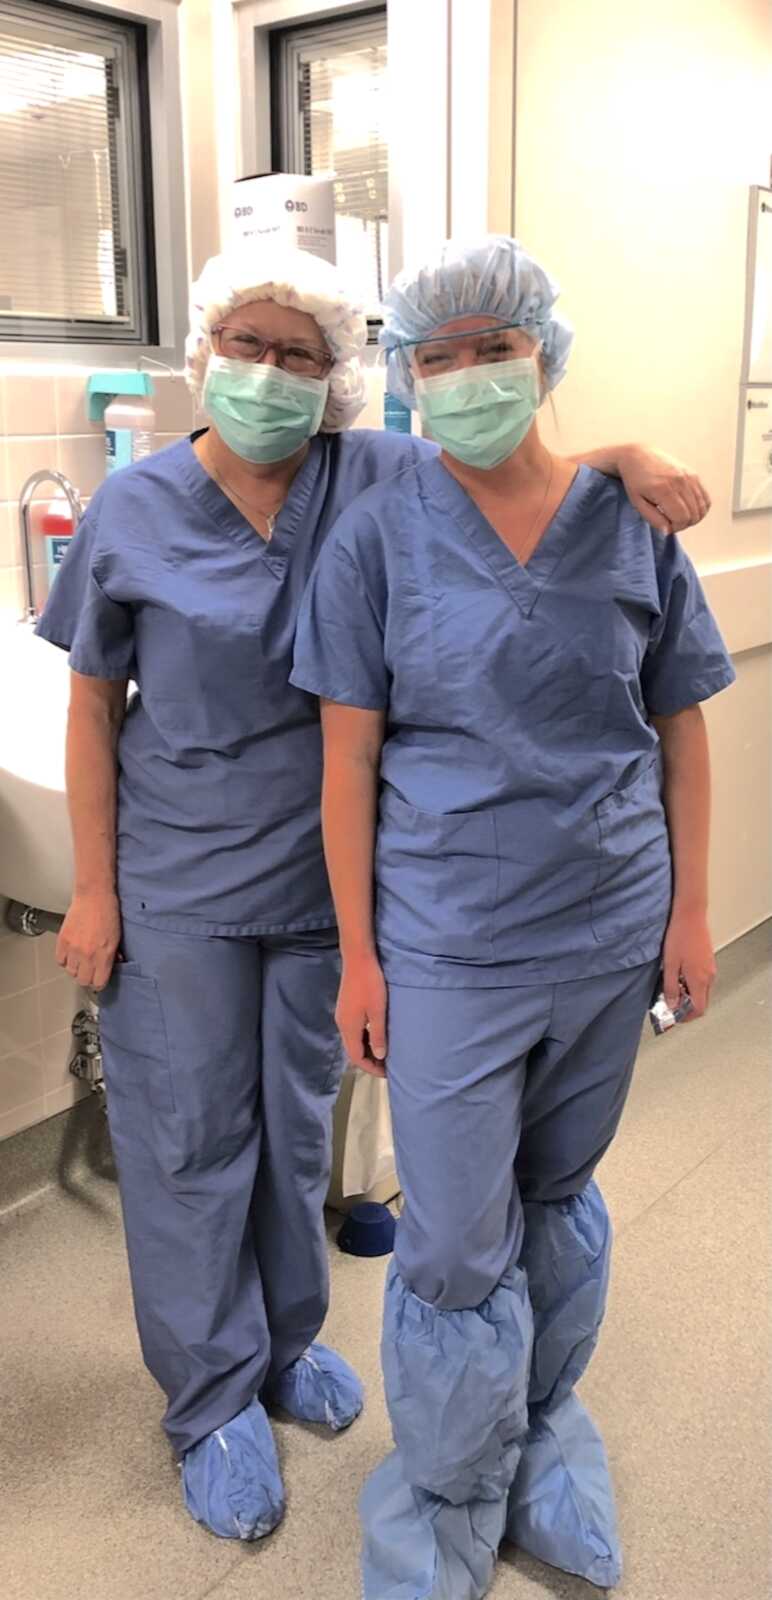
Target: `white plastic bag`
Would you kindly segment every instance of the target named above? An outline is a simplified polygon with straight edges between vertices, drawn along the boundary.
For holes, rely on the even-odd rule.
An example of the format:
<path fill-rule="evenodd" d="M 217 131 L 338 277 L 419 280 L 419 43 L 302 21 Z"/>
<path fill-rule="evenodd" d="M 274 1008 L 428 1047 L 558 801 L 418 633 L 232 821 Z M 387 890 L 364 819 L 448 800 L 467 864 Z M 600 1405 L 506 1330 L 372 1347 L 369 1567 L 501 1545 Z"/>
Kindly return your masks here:
<path fill-rule="evenodd" d="M 354 1076 L 345 1139 L 342 1180 L 343 1196 L 367 1194 L 380 1183 L 391 1178 L 395 1171 L 395 1163 L 387 1081 L 356 1069 Z"/>

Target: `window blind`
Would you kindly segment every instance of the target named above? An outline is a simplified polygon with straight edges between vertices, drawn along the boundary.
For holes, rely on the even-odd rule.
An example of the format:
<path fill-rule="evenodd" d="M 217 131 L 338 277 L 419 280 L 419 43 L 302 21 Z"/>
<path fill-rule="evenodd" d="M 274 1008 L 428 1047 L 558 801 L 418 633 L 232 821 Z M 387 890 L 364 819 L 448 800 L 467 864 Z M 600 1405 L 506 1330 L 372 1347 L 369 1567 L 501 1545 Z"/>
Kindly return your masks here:
<path fill-rule="evenodd" d="M 388 166 L 386 112 L 386 78 L 387 56 L 385 15 L 372 18 L 331 23 L 282 35 L 280 57 L 282 74 L 279 167 L 312 175 L 334 174 L 337 260 L 348 282 L 358 285 L 369 312 L 376 315 L 382 299 L 388 252 Z"/>
<path fill-rule="evenodd" d="M 80 17 L 71 35 L 63 24 L 69 14 L 51 6 L 4 6 L 0 0 L 0 338 L 39 338 L 84 337 L 84 327 L 94 323 L 99 338 L 139 336 L 141 277 L 137 261 L 142 219 L 137 213 L 127 126 L 127 67 L 137 63 L 125 40 L 100 39 L 104 18 L 95 17 L 90 39 Z"/>

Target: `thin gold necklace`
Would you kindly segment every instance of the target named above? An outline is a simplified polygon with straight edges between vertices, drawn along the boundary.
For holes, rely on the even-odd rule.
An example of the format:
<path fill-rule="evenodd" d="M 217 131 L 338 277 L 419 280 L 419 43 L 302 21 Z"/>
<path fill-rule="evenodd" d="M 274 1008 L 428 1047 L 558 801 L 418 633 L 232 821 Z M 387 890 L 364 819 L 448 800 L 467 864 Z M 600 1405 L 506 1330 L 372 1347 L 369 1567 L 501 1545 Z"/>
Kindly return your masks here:
<path fill-rule="evenodd" d="M 520 559 L 521 565 L 526 566 L 537 545 L 531 546 L 530 542 L 535 528 L 537 527 L 547 501 L 552 484 L 555 458 L 550 455 L 550 468 L 544 493 L 536 514 L 529 528 L 528 540 L 524 548 L 524 552 Z"/>
<path fill-rule="evenodd" d="M 276 520 L 286 498 L 286 493 L 281 499 L 273 512 L 269 513 L 254 505 L 221 475 L 208 450 L 207 459 L 211 471 L 218 485 L 228 496 L 232 496 L 242 504 L 252 515 L 257 514 L 265 521 L 267 528 L 267 541 L 271 540 L 275 528 Z"/>

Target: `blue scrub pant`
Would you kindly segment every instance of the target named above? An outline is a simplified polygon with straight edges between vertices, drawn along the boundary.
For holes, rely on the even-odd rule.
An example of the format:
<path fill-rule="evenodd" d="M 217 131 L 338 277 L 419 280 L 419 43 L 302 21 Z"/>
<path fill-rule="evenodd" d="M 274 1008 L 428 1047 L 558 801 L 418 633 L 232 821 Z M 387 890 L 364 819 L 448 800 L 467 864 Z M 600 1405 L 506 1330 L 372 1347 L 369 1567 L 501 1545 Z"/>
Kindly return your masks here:
<path fill-rule="evenodd" d="M 616 1132 L 626 1097 L 658 963 L 623 972 L 540 987 L 453 989 L 390 987 L 388 1070 L 396 1155 L 404 1202 L 386 1294 L 382 1365 L 396 1449 L 373 1474 L 362 1495 L 364 1600 L 479 1600 L 491 1581 L 499 1544 L 506 1535 L 546 1561 L 603 1585 L 617 1582 L 620 1566 L 612 1491 L 602 1442 L 573 1390 L 594 1349 L 606 1299 L 611 1226 L 592 1172 Z"/>
<path fill-rule="evenodd" d="M 330 1174 L 333 1109 L 344 1063 L 333 1016 L 340 973 L 335 930 L 251 939 L 194 937 L 123 922 L 123 955 L 101 1000 L 101 1029 L 110 1129 L 120 1187 L 137 1323 L 145 1362 L 168 1398 L 164 1428 L 179 1455 L 235 1416 L 304 1351 L 319 1333 L 328 1305 L 328 1268 L 323 1209 Z"/>

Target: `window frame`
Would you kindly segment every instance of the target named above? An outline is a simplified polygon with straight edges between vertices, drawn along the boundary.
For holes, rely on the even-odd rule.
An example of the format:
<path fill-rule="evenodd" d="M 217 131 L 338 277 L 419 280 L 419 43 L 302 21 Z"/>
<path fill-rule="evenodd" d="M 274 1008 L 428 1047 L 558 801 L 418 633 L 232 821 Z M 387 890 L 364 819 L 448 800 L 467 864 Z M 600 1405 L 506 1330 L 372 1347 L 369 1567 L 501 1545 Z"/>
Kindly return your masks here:
<path fill-rule="evenodd" d="M 327 21 L 354 19 L 374 9 L 374 0 L 232 0 L 236 15 L 240 112 L 240 177 L 272 172 L 272 124 L 270 60 L 271 38 L 275 31 L 301 26 L 308 27 Z"/>
<path fill-rule="evenodd" d="M 118 248 L 127 260 L 124 276 L 131 288 L 132 315 L 123 328 L 117 318 L 102 317 L 52 318 L 39 313 L 14 317 L 11 312 L 0 315 L 0 333 L 15 321 L 30 328 L 29 338 L 9 338 L 1 342 L 16 346 L 25 342 L 67 345 L 80 342 L 67 336 L 73 325 L 85 333 L 104 330 L 104 342 L 119 345 L 147 344 L 156 333 L 156 305 L 152 231 L 147 225 L 152 216 L 152 178 L 148 162 L 143 157 L 142 130 L 147 97 L 143 30 L 127 19 L 93 15 L 68 5 L 59 7 L 67 21 L 59 21 L 50 0 L 0 0 L 0 13 L 8 17 L 12 35 L 18 30 L 20 40 L 37 38 L 74 52 L 80 43 L 86 52 L 101 55 L 114 66 L 112 75 L 120 109 L 109 125 L 112 133 L 116 120 L 122 122 L 121 137 L 115 141 L 115 161 L 118 175 L 117 206 L 120 222 Z M 82 342 L 103 342 L 97 338 Z"/>
<path fill-rule="evenodd" d="M 334 51 L 336 41 L 367 44 L 387 31 L 387 9 L 385 4 L 370 5 L 366 9 L 341 15 L 309 19 L 275 28 L 270 39 L 271 168 L 276 172 L 303 170 L 304 158 L 303 111 L 297 100 L 298 71 L 303 54 L 318 51 L 318 59 L 324 59 L 327 45 Z M 374 304 L 367 309 L 368 343 L 376 343 L 382 319 Z"/>
<path fill-rule="evenodd" d="M 155 292 L 149 301 L 150 337 L 60 341 L 55 339 L 0 340 L 0 359 L 9 366 L 59 368 L 134 367 L 145 357 L 178 370 L 182 362 L 187 321 L 188 284 L 179 29 L 177 0 L 78 0 L 74 6 L 59 2 L 58 10 L 81 15 L 87 27 L 93 14 L 95 21 L 92 32 L 98 32 L 99 15 L 118 21 L 125 20 L 143 25 L 146 53 L 144 74 L 147 86 L 146 106 L 137 106 L 133 135 L 150 143 L 148 203 L 143 212 L 146 251 L 151 252 L 155 267 Z M 50 0 L 53 22 L 58 0 Z"/>
<path fill-rule="evenodd" d="M 289 161 L 303 161 L 302 109 L 297 104 L 295 92 L 297 72 L 302 54 L 310 49 L 319 51 L 319 59 L 324 59 L 323 42 L 334 46 L 336 40 L 351 42 L 360 37 L 364 45 L 383 31 L 387 16 L 386 5 L 379 5 L 358 13 L 285 26 L 274 30 L 271 39 L 271 153 L 274 170 L 284 170 L 279 164 L 285 153 Z"/>

